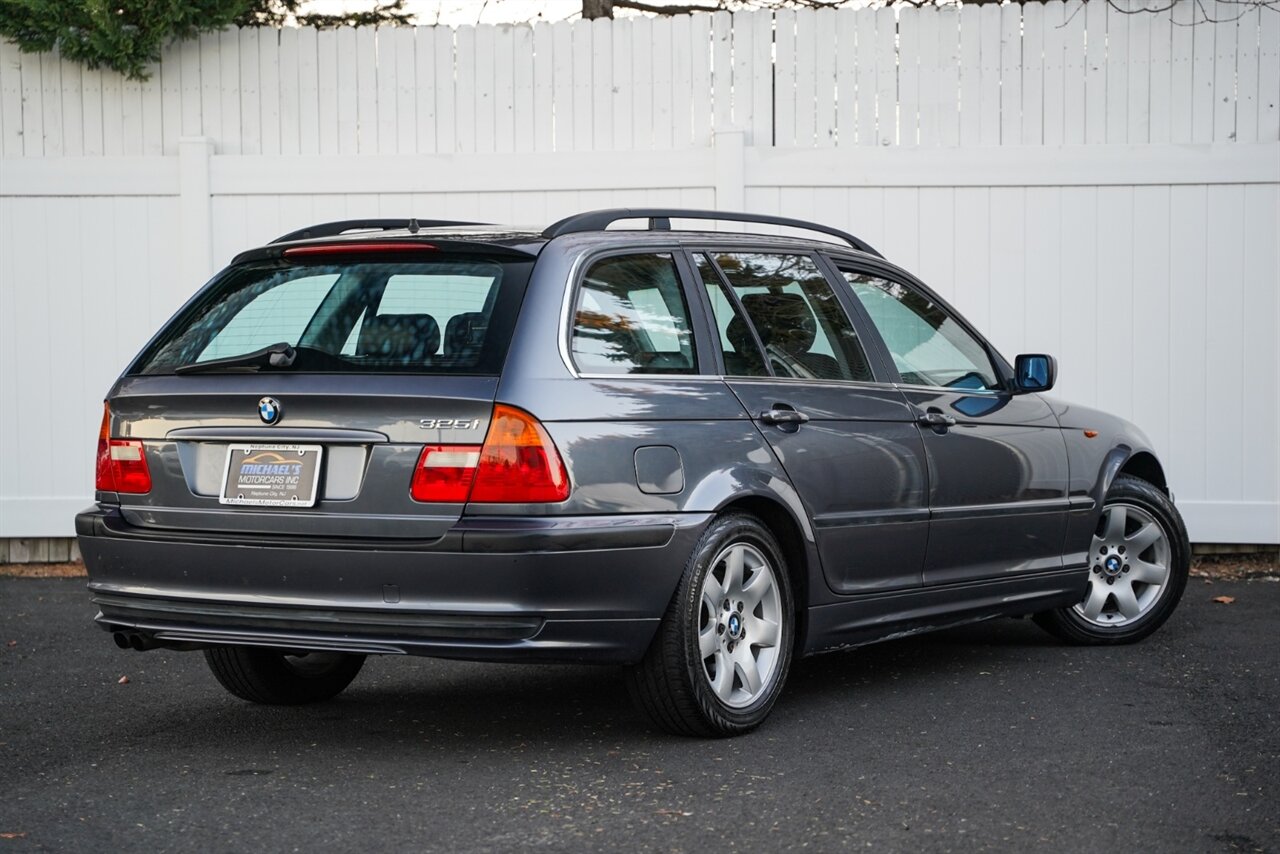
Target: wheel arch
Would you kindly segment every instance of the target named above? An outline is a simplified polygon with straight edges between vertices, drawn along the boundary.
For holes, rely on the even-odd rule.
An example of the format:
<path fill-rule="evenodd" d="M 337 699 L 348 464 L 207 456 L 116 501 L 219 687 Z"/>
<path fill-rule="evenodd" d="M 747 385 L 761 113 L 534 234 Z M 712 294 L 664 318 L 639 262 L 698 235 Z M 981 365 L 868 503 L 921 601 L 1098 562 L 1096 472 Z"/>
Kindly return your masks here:
<path fill-rule="evenodd" d="M 1153 453 L 1143 450 L 1139 450 L 1129 455 L 1116 472 L 1116 477 L 1122 474 L 1133 476 L 1153 484 L 1167 495 L 1169 491 L 1163 468 Z"/>

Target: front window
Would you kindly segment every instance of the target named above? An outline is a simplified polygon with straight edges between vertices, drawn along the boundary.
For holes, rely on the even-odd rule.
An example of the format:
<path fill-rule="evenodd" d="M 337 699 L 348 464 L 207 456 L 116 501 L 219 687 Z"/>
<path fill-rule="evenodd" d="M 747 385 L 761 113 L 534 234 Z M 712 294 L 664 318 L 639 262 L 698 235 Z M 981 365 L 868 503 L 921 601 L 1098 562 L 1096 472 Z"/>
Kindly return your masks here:
<path fill-rule="evenodd" d="M 899 283 L 860 273 L 842 271 L 885 342 L 903 382 L 914 385 L 944 387 L 959 390 L 997 390 L 1002 388 L 998 375 L 984 347 L 945 311 L 922 294 Z"/>

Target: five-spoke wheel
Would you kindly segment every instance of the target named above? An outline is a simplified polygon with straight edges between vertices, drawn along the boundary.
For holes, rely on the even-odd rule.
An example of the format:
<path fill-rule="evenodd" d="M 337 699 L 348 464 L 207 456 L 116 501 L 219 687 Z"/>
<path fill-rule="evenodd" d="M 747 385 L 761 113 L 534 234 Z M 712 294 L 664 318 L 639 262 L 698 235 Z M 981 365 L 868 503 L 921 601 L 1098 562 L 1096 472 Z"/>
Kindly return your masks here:
<path fill-rule="evenodd" d="M 1190 549 L 1182 520 L 1168 496 L 1152 483 L 1123 474 L 1117 477 L 1108 493 L 1088 553 L 1088 586 L 1082 599 L 1073 606 L 1035 615 L 1036 622 L 1051 632 L 1072 642 L 1088 644 L 1107 644 L 1133 642 L 1155 631 L 1172 613 L 1184 589 L 1189 569 Z"/>
<path fill-rule="evenodd" d="M 716 695 L 727 707 L 738 708 L 749 706 L 770 684 L 778 669 L 782 603 L 773 567 L 757 547 L 745 542 L 734 542 L 717 555 L 703 581 L 701 607 L 698 619 L 698 640 L 703 672 Z"/>
<path fill-rule="evenodd" d="M 1084 619 L 1101 626 L 1125 626 L 1137 621 L 1155 605 L 1170 577 L 1170 546 L 1168 536 L 1153 514 L 1134 504 L 1119 501 L 1106 505 L 1097 534 L 1092 539 L 1090 586 L 1088 596 L 1074 608 Z"/>

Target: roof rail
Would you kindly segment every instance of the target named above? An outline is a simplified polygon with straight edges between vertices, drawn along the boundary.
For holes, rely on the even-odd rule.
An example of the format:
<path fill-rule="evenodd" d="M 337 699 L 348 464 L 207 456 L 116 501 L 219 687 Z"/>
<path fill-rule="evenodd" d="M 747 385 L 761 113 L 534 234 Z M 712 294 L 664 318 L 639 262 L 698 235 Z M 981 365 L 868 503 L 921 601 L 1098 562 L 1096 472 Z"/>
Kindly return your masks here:
<path fill-rule="evenodd" d="M 442 226 L 476 225 L 481 223 L 446 220 L 377 219 L 349 220 L 331 222 L 314 225 L 288 233 L 270 242 L 273 244 L 305 239 L 328 237 L 340 235 L 348 231 L 398 230 L 411 228 L 415 222 L 418 227 L 428 228 Z"/>
<path fill-rule="evenodd" d="M 584 212 L 564 218 L 549 226 L 542 232 L 542 236 L 549 239 L 568 234 L 603 230 L 616 221 L 630 219 L 649 219 L 649 230 L 671 230 L 670 219 L 682 219 L 713 220 L 766 224 L 785 226 L 813 231 L 835 237 L 857 250 L 881 257 L 879 253 L 868 244 L 852 234 L 820 224 L 792 218 L 725 211 L 665 208 L 619 208 Z"/>

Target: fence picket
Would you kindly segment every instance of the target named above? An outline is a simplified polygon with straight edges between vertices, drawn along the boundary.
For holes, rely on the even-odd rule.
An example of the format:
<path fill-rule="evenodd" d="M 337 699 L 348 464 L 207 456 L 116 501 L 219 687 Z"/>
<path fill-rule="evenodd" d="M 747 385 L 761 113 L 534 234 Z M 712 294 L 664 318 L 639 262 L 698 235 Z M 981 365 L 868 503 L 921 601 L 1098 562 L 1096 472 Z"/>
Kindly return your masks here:
<path fill-rule="evenodd" d="M 261 100 L 259 74 L 260 32 L 258 28 L 249 27 L 239 30 L 239 60 L 241 139 L 241 154 L 262 154 L 262 129 Z M 144 100 L 144 114 L 146 108 Z"/>
<path fill-rule="evenodd" d="M 1171 139 L 1172 73 L 1172 17 L 1167 13 L 1162 13 L 1153 17 L 1150 23 L 1149 42 L 1149 108 L 1147 141 L 1155 144 L 1168 143 Z"/>
<path fill-rule="evenodd" d="M 632 64 L 633 39 L 630 19 L 615 20 L 611 27 L 612 46 L 610 71 L 612 83 L 610 93 L 612 120 L 611 139 L 616 150 L 628 150 L 634 147 L 633 121 L 635 82 Z"/>
<path fill-rule="evenodd" d="M 281 116 L 281 41 L 285 35 L 283 31 L 264 31 L 259 40 L 257 57 L 260 106 L 260 149 L 262 153 L 273 155 L 280 154 L 282 125 Z M 293 78 L 294 94 L 289 106 L 296 113 L 297 102 L 296 97 L 297 64 L 296 49 L 296 30 L 290 30 L 292 35 L 291 44 L 293 49 L 290 64 L 283 69 L 283 77 Z"/>
<path fill-rule="evenodd" d="M 901 145 L 913 146 L 919 144 L 920 80 L 920 57 L 922 50 L 921 15 L 904 15 L 898 21 L 898 91 L 897 95 L 898 141 Z"/>
<path fill-rule="evenodd" d="M 1236 123 L 1234 140 L 1241 142 L 1254 142 L 1258 140 L 1259 46 L 1259 18 L 1265 10 L 1257 9 L 1244 12 L 1238 23 L 1237 66 L 1236 73 L 1237 87 Z"/>
<path fill-rule="evenodd" d="M 967 5 L 960 10 L 960 80 L 959 143 L 963 146 L 978 145 L 981 140 L 981 102 L 983 97 L 981 74 L 982 55 L 981 50 L 981 6 Z"/>
<path fill-rule="evenodd" d="M 7 40 L 0 38 L 0 154 L 6 158 L 22 156 L 23 140 L 22 111 L 21 66 L 18 47 Z"/>
<path fill-rule="evenodd" d="M 981 55 L 980 86 L 978 105 L 980 128 L 980 142 L 984 145 L 999 145 L 1001 137 L 1001 77 L 1003 50 L 1002 6 L 994 5 L 981 5 L 979 9 Z"/>
<path fill-rule="evenodd" d="M 375 151 L 380 154 L 393 154 L 397 151 L 399 132 L 398 126 L 401 115 L 398 102 L 398 83 L 400 64 L 399 53 L 400 43 L 394 38 L 395 28 L 380 28 L 373 31 L 375 55 L 373 65 L 375 71 L 373 75 L 374 108 L 373 112 L 376 135 Z M 369 61 L 367 57 L 362 60 L 361 72 L 365 73 L 365 64 Z M 403 119 L 412 121 L 411 115 L 405 115 Z"/>
<path fill-rule="evenodd" d="M 1241 13 L 1234 2 L 1219 2 L 1205 5 L 1220 22 L 1211 26 L 1214 38 L 1213 99 L 1213 141 L 1218 142 L 1234 141 L 1236 136 L 1236 75 L 1238 24 L 1237 18 Z M 1280 14 L 1272 10 L 1271 14 Z"/>
<path fill-rule="evenodd" d="M 940 134 L 939 126 L 947 105 L 942 100 L 943 57 L 946 51 L 939 32 L 939 11 L 935 6 L 923 7 L 919 22 L 918 109 L 918 143 L 923 146 L 937 146 Z M 954 106 L 955 92 L 949 92 L 950 106 Z"/>
<path fill-rule="evenodd" d="M 1062 9 L 1063 66 L 1064 70 L 1062 141 L 1069 144 L 1083 144 L 1086 138 L 1087 110 L 1086 106 L 1088 67 L 1084 30 L 1086 19 L 1083 0 L 1066 0 Z"/>
<path fill-rule="evenodd" d="M 1043 143 L 1045 99 L 1044 78 L 1047 59 L 1045 55 L 1045 6 L 1039 2 L 1030 2 L 1022 7 L 1022 21 L 1023 29 L 1021 63 L 1021 119 L 1020 140 L 1023 145 L 1039 145 Z"/>
<path fill-rule="evenodd" d="M 540 22 L 534 26 L 533 37 L 534 50 L 533 99 L 533 150 L 539 152 L 554 150 L 554 114 L 553 107 L 554 59 L 553 34 L 551 25 Z"/>
<path fill-rule="evenodd" d="M 63 59 L 61 63 L 61 73 L 62 89 L 58 103 L 62 113 L 63 154 L 67 156 L 83 156 L 84 135 L 83 120 L 82 66 L 78 63 Z M 3 145 L 0 143 L 0 156 L 3 156 Z M 4 121 L 0 119 L 0 127 Z"/>
<path fill-rule="evenodd" d="M 1280 142 L 1280 14 L 1267 14 L 1260 15 L 1259 39 L 1259 88 L 1258 99 L 1257 140 L 1264 142 Z"/>
<path fill-rule="evenodd" d="M 1154 14 L 1145 13 L 1129 16 L 1126 112 L 1127 122 L 1126 141 L 1131 144 L 1144 144 L 1149 142 L 1151 134 L 1150 124 L 1152 76 L 1155 70 L 1151 62 L 1151 43 Z"/>
<path fill-rule="evenodd" d="M 282 131 L 282 145 L 286 153 L 296 150 L 303 154 L 315 154 L 320 152 L 320 140 L 326 134 L 322 128 L 320 98 L 320 57 L 318 36 L 315 30 L 303 29 L 297 35 L 297 118 L 294 122 L 287 111 L 283 112 Z M 332 111 L 332 100 L 325 102 L 325 109 Z M 291 92 L 292 87 L 284 86 L 281 93 Z M 333 132 L 336 138 L 336 122 Z"/>
<path fill-rule="evenodd" d="M 795 22 L 796 16 L 794 10 L 781 9 L 776 13 L 774 37 L 776 46 L 774 74 L 775 92 L 773 111 L 773 126 L 774 144 L 783 147 L 793 147 L 799 144 L 797 130 L 797 110 L 804 108 L 797 105 L 800 98 L 796 65 L 797 57 Z"/>
<path fill-rule="evenodd" d="M 1020 35 L 1022 23 L 1022 5 L 1015 3 L 999 7 L 1000 25 L 999 102 L 999 140 L 1001 144 L 1022 145 L 1022 56 L 1023 40 Z"/>
<path fill-rule="evenodd" d="M 1171 32 L 1171 59 L 1170 82 L 1171 91 L 1170 112 L 1170 141 L 1176 143 L 1188 143 L 1192 141 L 1194 120 L 1193 115 L 1194 93 L 1194 28 L 1191 23 L 1195 9 L 1189 4 L 1182 3 L 1174 5 L 1170 12 Z"/>
<path fill-rule="evenodd" d="M 712 29 L 711 35 L 713 104 L 713 129 L 717 131 L 730 129 L 734 125 L 732 93 L 733 43 L 733 18 L 727 11 L 717 11 L 711 15 Z M 619 43 L 615 38 L 615 52 Z M 617 77 L 615 63 L 615 82 Z"/>
<path fill-rule="evenodd" d="M 1189 10 L 1195 24 L 1190 27 L 1192 35 L 1192 99 L 1191 110 L 1192 116 L 1191 141 L 1197 143 L 1213 142 L 1216 107 L 1214 103 L 1215 41 L 1215 26 L 1198 10 L 1202 8 L 1198 4 Z M 1214 7 L 1210 4 L 1205 4 L 1209 9 Z M 1176 4 L 1173 11 L 1179 11 Z"/>
<path fill-rule="evenodd" d="M 48 157 L 61 156 L 64 151 L 61 104 L 63 91 L 61 76 L 61 64 L 56 54 L 50 52 L 38 55 L 36 59 L 40 66 L 39 106 L 44 134 L 44 148 L 43 155 Z"/>
<path fill-rule="evenodd" d="M 601 18 L 591 23 L 593 51 L 591 58 L 591 88 L 592 150 L 615 150 L 613 113 L 614 101 L 612 94 L 614 90 L 613 65 L 611 52 L 612 40 L 609 20 Z"/>

